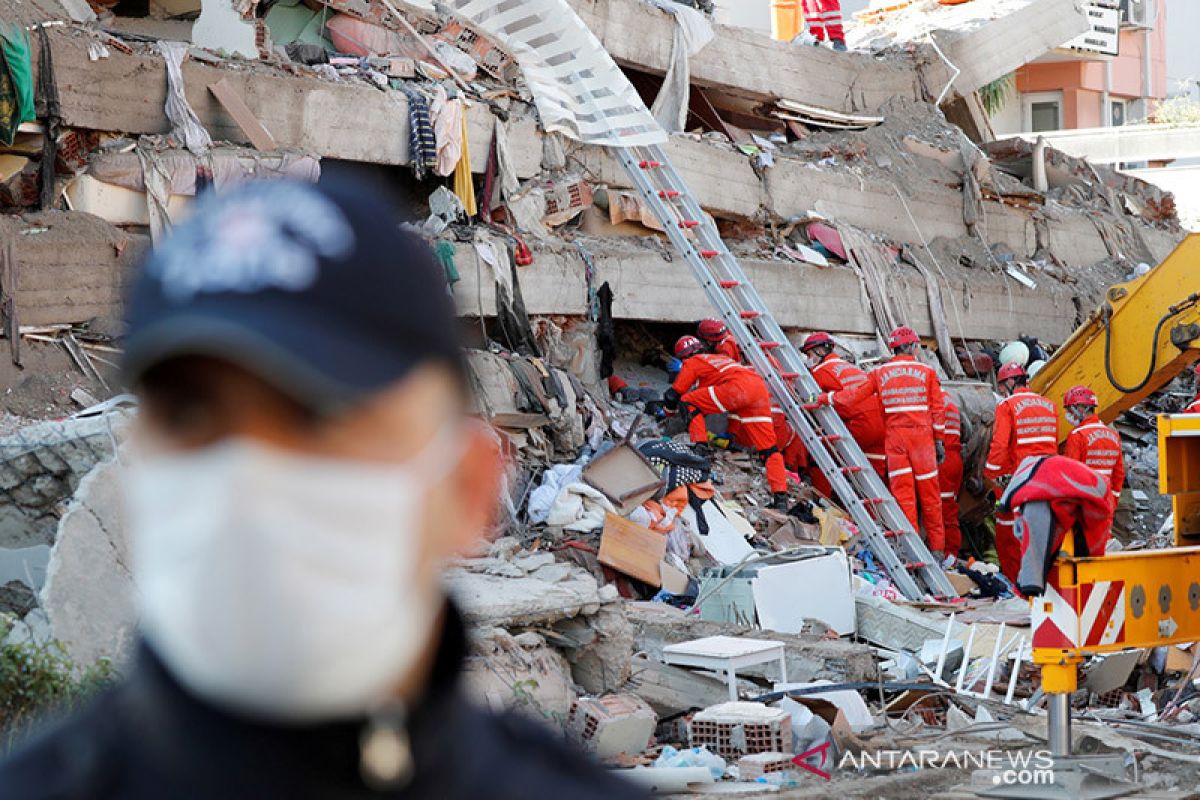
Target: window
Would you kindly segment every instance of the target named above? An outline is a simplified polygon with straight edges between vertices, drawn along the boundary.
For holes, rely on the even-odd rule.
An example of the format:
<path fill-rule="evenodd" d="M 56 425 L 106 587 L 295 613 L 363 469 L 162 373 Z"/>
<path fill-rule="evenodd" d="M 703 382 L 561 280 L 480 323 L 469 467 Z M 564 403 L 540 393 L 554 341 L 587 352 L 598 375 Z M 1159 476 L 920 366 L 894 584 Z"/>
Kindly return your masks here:
<path fill-rule="evenodd" d="M 1111 126 L 1122 126 L 1126 124 L 1127 112 L 1127 105 L 1125 100 L 1114 100 L 1110 102 L 1111 112 L 1110 122 Z"/>
<path fill-rule="evenodd" d="M 1039 92 L 1022 94 L 1023 130 L 1031 132 L 1039 132 L 1059 130 L 1063 127 L 1062 110 L 1062 92 Z"/>

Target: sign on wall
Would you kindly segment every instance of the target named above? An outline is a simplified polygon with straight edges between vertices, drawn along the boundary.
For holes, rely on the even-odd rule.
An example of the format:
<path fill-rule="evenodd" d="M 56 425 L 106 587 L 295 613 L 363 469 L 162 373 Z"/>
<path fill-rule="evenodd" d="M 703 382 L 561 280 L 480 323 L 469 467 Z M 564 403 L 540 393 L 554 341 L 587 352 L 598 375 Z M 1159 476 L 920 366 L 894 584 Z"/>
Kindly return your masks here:
<path fill-rule="evenodd" d="M 1107 1 L 1097 0 L 1087 3 L 1084 7 L 1091 27 L 1089 31 L 1064 44 L 1062 48 L 1117 57 L 1119 51 L 1120 9 L 1116 0 Z"/>

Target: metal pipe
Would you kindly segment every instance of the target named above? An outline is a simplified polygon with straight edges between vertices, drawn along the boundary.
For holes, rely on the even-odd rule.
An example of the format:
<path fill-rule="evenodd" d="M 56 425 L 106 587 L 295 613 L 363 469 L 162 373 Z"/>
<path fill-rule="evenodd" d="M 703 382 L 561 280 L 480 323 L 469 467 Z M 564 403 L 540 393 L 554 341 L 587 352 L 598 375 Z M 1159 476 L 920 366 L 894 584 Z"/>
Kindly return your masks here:
<path fill-rule="evenodd" d="M 1048 745 L 1052 755 L 1056 756 L 1071 756 L 1071 742 L 1070 693 L 1047 693 L 1048 728 Z"/>
<path fill-rule="evenodd" d="M 1112 61 L 1106 61 L 1104 65 L 1104 88 L 1101 97 L 1102 108 L 1101 109 L 1101 125 L 1105 127 L 1111 127 L 1113 123 L 1112 114 L 1111 92 L 1112 90 Z"/>

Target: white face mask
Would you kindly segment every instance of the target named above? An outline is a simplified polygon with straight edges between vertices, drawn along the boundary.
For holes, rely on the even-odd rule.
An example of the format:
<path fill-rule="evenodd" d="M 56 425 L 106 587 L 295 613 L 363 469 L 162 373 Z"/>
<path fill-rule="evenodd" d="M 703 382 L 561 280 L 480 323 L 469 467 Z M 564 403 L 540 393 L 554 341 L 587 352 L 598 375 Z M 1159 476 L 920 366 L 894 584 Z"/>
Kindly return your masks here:
<path fill-rule="evenodd" d="M 415 459 L 403 465 L 379 465 L 287 453 L 244 439 L 229 440 L 193 453 L 150 459 L 132 467 L 128 495 L 141 619 L 145 636 L 175 677 L 199 696 L 232 709 L 283 720 L 302 721 L 358 716 L 387 701 L 396 684 L 423 652 L 442 599 L 437 589 L 417 588 L 419 542 L 429 486 L 447 472 L 451 437 L 440 435 Z"/>
<path fill-rule="evenodd" d="M 1069 407 L 1065 409 L 1065 415 L 1067 419 L 1073 426 L 1077 426 L 1085 419 L 1087 415 L 1085 412 Z"/>

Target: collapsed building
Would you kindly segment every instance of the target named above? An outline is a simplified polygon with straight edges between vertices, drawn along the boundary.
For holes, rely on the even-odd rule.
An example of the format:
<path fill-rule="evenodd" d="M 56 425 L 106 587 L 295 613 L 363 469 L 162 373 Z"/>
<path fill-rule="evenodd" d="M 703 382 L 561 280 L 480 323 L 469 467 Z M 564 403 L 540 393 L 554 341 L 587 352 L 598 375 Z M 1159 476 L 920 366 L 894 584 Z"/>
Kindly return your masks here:
<path fill-rule="evenodd" d="M 614 374 L 651 391 L 662 388 L 665 345 L 711 312 L 709 303 L 611 150 L 548 130 L 514 56 L 450 15 L 387 0 L 308 0 L 296 2 L 38 0 L 0 3 L 0 19 L 25 29 L 30 118 L 12 117 L 12 142 L 0 142 L 0 317 L 10 352 L 0 362 L 9 414 L 39 418 L 116 393 L 122 295 L 139 260 L 199 196 L 262 177 L 310 180 L 345 171 L 385 184 L 408 200 L 411 226 L 427 237 L 441 260 L 469 339 L 478 413 L 492 421 L 512 458 L 497 542 L 453 568 L 448 579 L 476 631 L 473 680 L 484 703 L 520 707 L 571 728 L 605 755 L 637 757 L 643 747 L 606 750 L 590 740 L 613 718 L 657 721 L 660 741 L 688 741 L 672 724 L 728 699 L 722 679 L 686 669 L 670 649 L 708 636 L 731 636 L 781 650 L 789 683 L 935 680 L 927 690 L 898 689 L 873 707 L 832 694 L 760 724 L 799 743 L 833 737 L 843 751 L 861 746 L 877 715 L 959 729 L 986 723 L 998 666 L 1008 695 L 1036 704 L 1033 669 L 1003 626 L 1028 622 L 1028 610 L 1001 604 L 949 619 L 903 607 L 884 583 L 862 586 L 843 551 L 855 533 L 836 503 L 805 492 L 811 514 L 798 521 L 767 511 L 757 464 L 743 455 L 721 454 L 711 468 L 720 494 L 679 529 L 698 538 L 656 578 L 603 550 L 615 517 L 635 517 L 645 487 L 580 472 L 614 440 L 674 432 L 611 397 L 604 380 Z M 1117 280 L 1164 259 L 1183 238 L 1170 195 L 1147 183 L 1024 140 L 994 141 L 977 90 L 1088 28 L 1075 0 L 975 0 L 945 19 L 927 7 L 922 25 L 877 19 L 846 53 L 796 45 L 713 23 L 687 6 L 638 0 L 568 0 L 671 134 L 664 148 L 786 332 L 831 331 L 846 349 L 871 358 L 888 329 L 906 323 L 933 344 L 947 379 L 989 378 L 979 356 L 996 343 L 1027 337 L 1050 349 L 1063 343 Z M 127 654 L 134 621 L 123 598 L 131 589 L 111 470 L 81 476 L 120 447 L 108 409 L 95 421 L 0 443 L 6 490 L 22 504 L 3 519 L 22 637 L 54 636 L 81 662 Z M 785 625 L 737 595 L 736 571 L 716 576 L 754 551 L 746 541 L 795 550 L 845 578 L 835 619 L 815 602 Z M 986 444 L 990 386 L 954 383 L 963 408 L 981 424 L 967 448 L 976 463 Z M 727 759 L 757 755 L 720 738 L 745 727 L 744 709 L 718 709 L 706 744 Z M 707 589 L 715 611 L 689 614 L 646 599 L 646 588 Z M 1128 685 L 1154 669 L 1130 662 L 1121 681 L 1104 674 L 1089 691 L 1130 706 Z M 758 665 L 731 679 L 735 696 L 766 694 L 774 667 Z M 106 580 L 86 586 L 80 575 L 102 560 Z M 767 562 L 756 575 L 791 575 L 792 564 Z M 952 684 L 955 669 L 960 700 L 925 698 Z M 1111 744 L 1120 736 L 1098 725 L 1083 734 Z M 87 441 L 95 458 L 65 459 Z M 718 528 L 725 544 L 696 548 Z M 621 703 L 588 705 L 619 691 Z M 1029 725 L 1013 741 L 1037 739 Z M 963 622 L 981 632 L 968 642 Z"/>

